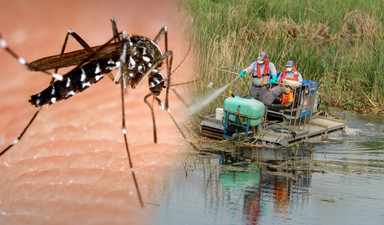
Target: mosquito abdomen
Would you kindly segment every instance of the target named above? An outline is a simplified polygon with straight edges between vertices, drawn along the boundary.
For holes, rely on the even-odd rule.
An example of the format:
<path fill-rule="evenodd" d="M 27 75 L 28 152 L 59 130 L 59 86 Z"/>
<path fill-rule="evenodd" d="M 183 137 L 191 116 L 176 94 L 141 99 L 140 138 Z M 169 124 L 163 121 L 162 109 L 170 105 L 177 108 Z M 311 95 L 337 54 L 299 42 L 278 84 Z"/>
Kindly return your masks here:
<path fill-rule="evenodd" d="M 37 107 L 42 106 L 46 104 L 53 104 L 64 99 L 67 99 L 84 90 L 96 83 L 104 77 L 106 73 L 108 73 L 115 69 L 115 63 L 111 60 L 99 60 L 87 64 L 72 73 L 65 76 L 63 80 L 54 82 L 53 84 L 41 92 L 35 95 L 31 96 L 29 102 Z"/>

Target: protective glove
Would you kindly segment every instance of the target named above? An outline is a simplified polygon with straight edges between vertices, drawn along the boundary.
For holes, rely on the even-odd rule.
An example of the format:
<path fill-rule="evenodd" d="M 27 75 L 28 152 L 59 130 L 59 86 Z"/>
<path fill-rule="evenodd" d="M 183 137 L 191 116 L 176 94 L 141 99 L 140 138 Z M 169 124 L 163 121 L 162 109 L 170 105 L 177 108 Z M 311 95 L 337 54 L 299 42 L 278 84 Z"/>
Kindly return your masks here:
<path fill-rule="evenodd" d="M 239 75 L 240 77 L 244 77 L 244 76 L 246 73 L 244 70 L 240 72 Z"/>
<path fill-rule="evenodd" d="M 277 79 L 277 75 L 272 75 L 272 77 L 269 83 L 272 84 L 274 84 L 275 83 Z"/>

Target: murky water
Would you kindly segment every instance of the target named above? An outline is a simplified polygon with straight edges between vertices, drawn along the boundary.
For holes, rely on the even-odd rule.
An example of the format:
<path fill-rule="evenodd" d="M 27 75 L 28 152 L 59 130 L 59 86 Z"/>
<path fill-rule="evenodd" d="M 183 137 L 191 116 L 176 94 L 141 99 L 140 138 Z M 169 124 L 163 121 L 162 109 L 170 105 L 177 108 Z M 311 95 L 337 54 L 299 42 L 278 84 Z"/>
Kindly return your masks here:
<path fill-rule="evenodd" d="M 326 143 L 318 143 L 284 150 L 262 149 L 239 149 L 230 154 L 188 157 L 184 167 L 164 178 L 162 188 L 159 195 L 154 224 L 384 224 L 384 119 L 375 116 L 345 115 L 349 122 L 346 134 L 329 139 Z M 235 167 L 232 162 L 237 162 Z"/>

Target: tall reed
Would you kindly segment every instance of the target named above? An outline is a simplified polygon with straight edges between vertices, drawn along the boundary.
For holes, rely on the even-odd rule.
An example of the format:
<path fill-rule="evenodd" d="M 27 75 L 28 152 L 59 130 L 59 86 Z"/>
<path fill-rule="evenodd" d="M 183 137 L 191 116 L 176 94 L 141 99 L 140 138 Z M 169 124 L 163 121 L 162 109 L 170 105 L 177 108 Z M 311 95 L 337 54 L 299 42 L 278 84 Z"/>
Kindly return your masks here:
<path fill-rule="evenodd" d="M 183 3 L 184 8 L 189 14 L 192 19 L 190 25 L 190 34 L 195 46 L 197 68 L 195 76 L 201 78 L 190 91 L 192 96 L 199 96 L 209 91 L 208 84 L 212 81 L 217 87 L 222 86 L 235 77 L 224 78 L 213 72 L 215 68 L 239 64 L 238 72 L 255 61 L 260 51 L 266 51 L 279 71 L 283 70 L 287 60 L 294 60 L 299 70 L 305 78 L 321 82 L 321 90 L 325 104 L 363 111 L 382 112 L 384 92 L 384 76 L 382 72 L 384 68 L 383 24 L 384 14 L 384 1 L 368 0 L 326 0 L 320 1 L 314 0 L 300 1 L 262 0 L 236 0 L 231 1 L 217 0 L 188 0 Z M 247 94 L 247 83 L 237 81 L 231 89 L 242 94 Z M 215 103 L 204 113 L 208 113 L 218 105 L 220 101 Z"/>

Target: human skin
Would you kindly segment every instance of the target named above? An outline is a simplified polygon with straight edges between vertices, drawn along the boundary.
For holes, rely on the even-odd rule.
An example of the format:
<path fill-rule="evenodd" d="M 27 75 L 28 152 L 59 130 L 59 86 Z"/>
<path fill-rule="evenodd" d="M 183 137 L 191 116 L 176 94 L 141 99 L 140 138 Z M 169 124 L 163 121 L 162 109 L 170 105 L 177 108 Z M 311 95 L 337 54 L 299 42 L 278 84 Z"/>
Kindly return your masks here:
<path fill-rule="evenodd" d="M 147 81 L 135 90 L 129 88 L 125 94 L 125 104 L 128 141 L 134 167 L 145 206 L 141 209 L 128 162 L 121 127 L 121 108 L 120 87 L 106 77 L 94 85 L 67 100 L 44 107 L 21 141 L 0 158 L 0 224 L 132 224 L 149 223 L 152 219 L 149 215 L 158 205 L 155 195 L 159 177 L 171 170 L 174 164 L 180 162 L 188 146 L 165 111 L 161 110 L 155 105 L 158 133 L 158 144 L 153 143 L 152 119 L 149 108 L 142 100 L 149 91 Z M 169 0 L 165 1 L 76 1 L 10 1 L 0 0 L 0 32 L 10 47 L 18 54 L 30 62 L 37 59 L 60 53 L 63 41 L 68 29 L 74 30 L 91 46 L 103 44 L 113 36 L 109 18 L 115 17 L 119 30 L 124 30 L 129 34 L 143 35 L 153 39 L 162 27 L 167 25 L 169 33 L 169 47 L 174 53 L 174 68 L 187 53 L 188 45 L 182 36 L 183 30 L 177 21 L 174 1 Z M 37 109 L 28 102 L 30 97 L 48 87 L 51 77 L 42 73 L 28 71 L 4 50 L 0 48 L 0 149 L 4 149 L 19 135 Z M 184 107 L 171 92 L 170 107 L 177 121 L 181 121 Z M 186 77 L 191 63 L 185 62 L 174 75 L 175 82 L 190 80 Z M 68 45 L 68 50 L 76 50 L 82 47 L 71 38 Z M 164 44 L 162 39 L 158 44 L 164 53 Z M 163 65 L 162 74 L 167 76 Z M 67 71 L 59 69 L 59 74 Z M 160 97 L 164 102 L 164 92 Z"/>

